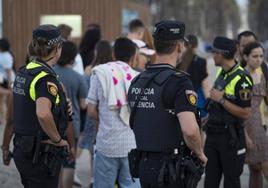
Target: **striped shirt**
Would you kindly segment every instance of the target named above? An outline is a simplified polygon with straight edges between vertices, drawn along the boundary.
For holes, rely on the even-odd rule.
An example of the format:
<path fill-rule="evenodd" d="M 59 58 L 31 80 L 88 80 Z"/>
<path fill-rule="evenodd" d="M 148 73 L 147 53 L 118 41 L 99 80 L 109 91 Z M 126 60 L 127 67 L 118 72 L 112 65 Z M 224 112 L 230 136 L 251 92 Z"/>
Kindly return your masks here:
<path fill-rule="evenodd" d="M 99 129 L 97 134 L 96 143 L 96 147 L 97 151 L 108 157 L 127 157 L 128 153 L 131 149 L 136 148 L 136 146 L 134 134 L 130 127 L 123 123 L 119 116 L 119 110 L 111 110 L 108 106 L 107 100 L 103 97 L 103 90 L 100 82 L 96 74 L 93 74 L 91 77 L 90 87 L 87 99 L 87 102 L 93 104 L 97 105 L 99 116 Z"/>

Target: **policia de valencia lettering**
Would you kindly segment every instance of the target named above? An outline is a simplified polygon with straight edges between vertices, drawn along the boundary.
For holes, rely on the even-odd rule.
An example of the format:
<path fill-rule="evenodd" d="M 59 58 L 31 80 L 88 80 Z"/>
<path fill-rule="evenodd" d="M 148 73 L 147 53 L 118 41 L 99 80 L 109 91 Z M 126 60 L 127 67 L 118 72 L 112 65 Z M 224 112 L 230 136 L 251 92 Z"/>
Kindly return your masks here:
<path fill-rule="evenodd" d="M 207 106 L 209 114 L 208 122 L 206 127 L 207 137 L 205 145 L 205 152 L 208 158 L 208 162 L 206 169 L 205 188 L 218 188 L 223 173 L 224 176 L 224 188 L 240 188 L 240 176 L 243 171 L 243 167 L 245 159 L 245 140 L 244 129 L 242 125 L 243 119 L 249 118 L 250 112 L 252 85 L 252 79 L 248 73 L 237 63 L 235 62 L 234 57 L 236 50 L 236 45 L 234 41 L 225 37 L 216 37 L 213 43 L 213 57 L 216 65 L 221 67 L 213 88 L 210 93 L 210 99 Z"/>
<path fill-rule="evenodd" d="M 196 94 L 190 81 L 185 73 L 175 70 L 177 59 L 181 57 L 184 47 L 185 40 L 184 35 L 185 27 L 184 23 L 177 21 L 162 21 L 155 25 L 155 29 L 153 34 L 157 57 L 156 63 L 148 66 L 146 70 L 136 77 L 133 81 L 129 89 L 128 98 L 131 110 L 130 123 L 135 135 L 137 145 L 137 149 L 131 151 L 129 155 L 130 170 L 133 177 L 139 177 L 142 188 L 154 188 L 163 187 L 167 188 L 190 187 L 195 187 L 202 174 L 202 167 L 201 163 L 206 164 L 207 159 L 203 152 L 201 145 L 201 139 L 197 122 L 195 117 L 197 98 Z M 191 156 L 192 151 L 196 154 Z"/>
<path fill-rule="evenodd" d="M 33 37 L 28 47 L 28 54 L 30 58 L 30 62 L 19 70 L 13 86 L 14 131 L 15 135 L 14 140 L 14 150 L 13 155 L 16 166 L 20 174 L 22 183 L 25 187 L 54 188 L 58 188 L 58 180 L 61 167 L 63 160 L 68 153 L 68 142 L 64 140 L 65 132 L 69 118 L 68 109 L 69 108 L 66 96 L 63 90 L 63 87 L 59 81 L 52 67 L 58 60 L 61 54 L 62 40 L 60 36 L 60 31 L 54 25 L 41 25 L 33 31 Z"/>

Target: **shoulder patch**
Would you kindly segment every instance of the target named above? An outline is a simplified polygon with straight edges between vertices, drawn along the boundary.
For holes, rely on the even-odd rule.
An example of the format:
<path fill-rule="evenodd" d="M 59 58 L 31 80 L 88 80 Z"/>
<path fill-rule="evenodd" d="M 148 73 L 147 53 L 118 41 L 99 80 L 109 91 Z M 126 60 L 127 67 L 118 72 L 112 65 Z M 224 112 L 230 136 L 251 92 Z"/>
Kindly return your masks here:
<path fill-rule="evenodd" d="M 191 105 L 196 106 L 197 104 L 197 94 L 192 90 L 185 90 L 186 97 L 188 101 Z"/>
<path fill-rule="evenodd" d="M 48 91 L 51 95 L 56 96 L 58 93 L 58 89 L 55 83 L 51 82 L 47 82 L 47 85 Z"/>

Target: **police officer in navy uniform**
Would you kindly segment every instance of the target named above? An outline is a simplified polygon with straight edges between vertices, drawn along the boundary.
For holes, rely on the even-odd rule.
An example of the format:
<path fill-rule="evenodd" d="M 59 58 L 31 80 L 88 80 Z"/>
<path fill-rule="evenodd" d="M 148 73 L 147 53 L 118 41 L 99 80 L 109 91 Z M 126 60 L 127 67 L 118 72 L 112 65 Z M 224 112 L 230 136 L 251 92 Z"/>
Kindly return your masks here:
<path fill-rule="evenodd" d="M 224 175 L 224 188 L 240 188 L 240 175 L 242 174 L 245 157 L 245 139 L 244 130 L 242 125 L 243 119 L 249 118 L 250 112 L 252 84 L 252 79 L 239 64 L 235 62 L 234 57 L 236 50 L 236 46 L 234 41 L 225 37 L 216 37 L 213 43 L 213 49 L 215 65 L 222 67 L 218 74 L 213 88 L 210 93 L 210 99 L 208 103 L 209 118 L 207 125 L 207 137 L 205 145 L 205 152 L 208 158 L 208 162 L 206 169 L 205 188 L 218 188 L 222 175 Z"/>
<path fill-rule="evenodd" d="M 195 116 L 197 97 L 192 85 L 186 73 L 178 72 L 175 68 L 177 60 L 181 57 L 184 47 L 185 40 L 184 35 L 185 27 L 184 23 L 177 21 L 162 21 L 155 25 L 155 30 L 153 36 L 157 55 L 157 59 L 156 63 L 149 65 L 146 70 L 134 79 L 129 89 L 128 98 L 131 110 L 130 123 L 135 135 L 137 145 L 137 149 L 141 154 L 141 158 L 139 164 L 139 176 L 141 184 L 143 188 L 155 188 L 159 187 L 174 188 L 180 187 L 180 183 L 178 179 L 181 175 L 176 173 L 175 161 L 173 159 L 181 152 L 182 142 L 184 140 L 189 148 L 193 151 L 204 164 L 206 165 L 207 159 L 203 152 L 199 128 Z"/>
<path fill-rule="evenodd" d="M 51 67 L 56 64 L 61 54 L 62 40 L 60 36 L 60 31 L 54 25 L 41 25 L 33 31 L 32 40 L 29 44 L 28 49 L 28 54 L 31 61 L 26 65 L 20 68 L 14 83 L 13 89 L 14 131 L 15 135 L 14 140 L 14 160 L 21 177 L 22 183 L 27 188 L 32 187 L 57 188 L 58 184 L 59 175 L 62 161 L 64 157 L 61 157 L 68 147 L 68 143 L 64 138 L 65 131 L 67 127 L 68 117 L 68 106 L 62 86 L 58 80 L 56 75 Z"/>

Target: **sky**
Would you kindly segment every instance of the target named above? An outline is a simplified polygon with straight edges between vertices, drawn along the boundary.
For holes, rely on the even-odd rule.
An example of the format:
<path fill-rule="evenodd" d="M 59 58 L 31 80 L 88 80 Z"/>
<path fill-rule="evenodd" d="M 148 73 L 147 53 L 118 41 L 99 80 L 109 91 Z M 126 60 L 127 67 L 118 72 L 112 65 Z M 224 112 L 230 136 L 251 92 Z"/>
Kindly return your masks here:
<path fill-rule="evenodd" d="M 239 5 L 242 6 L 246 5 L 248 1 L 249 0 L 236 0 Z"/>

